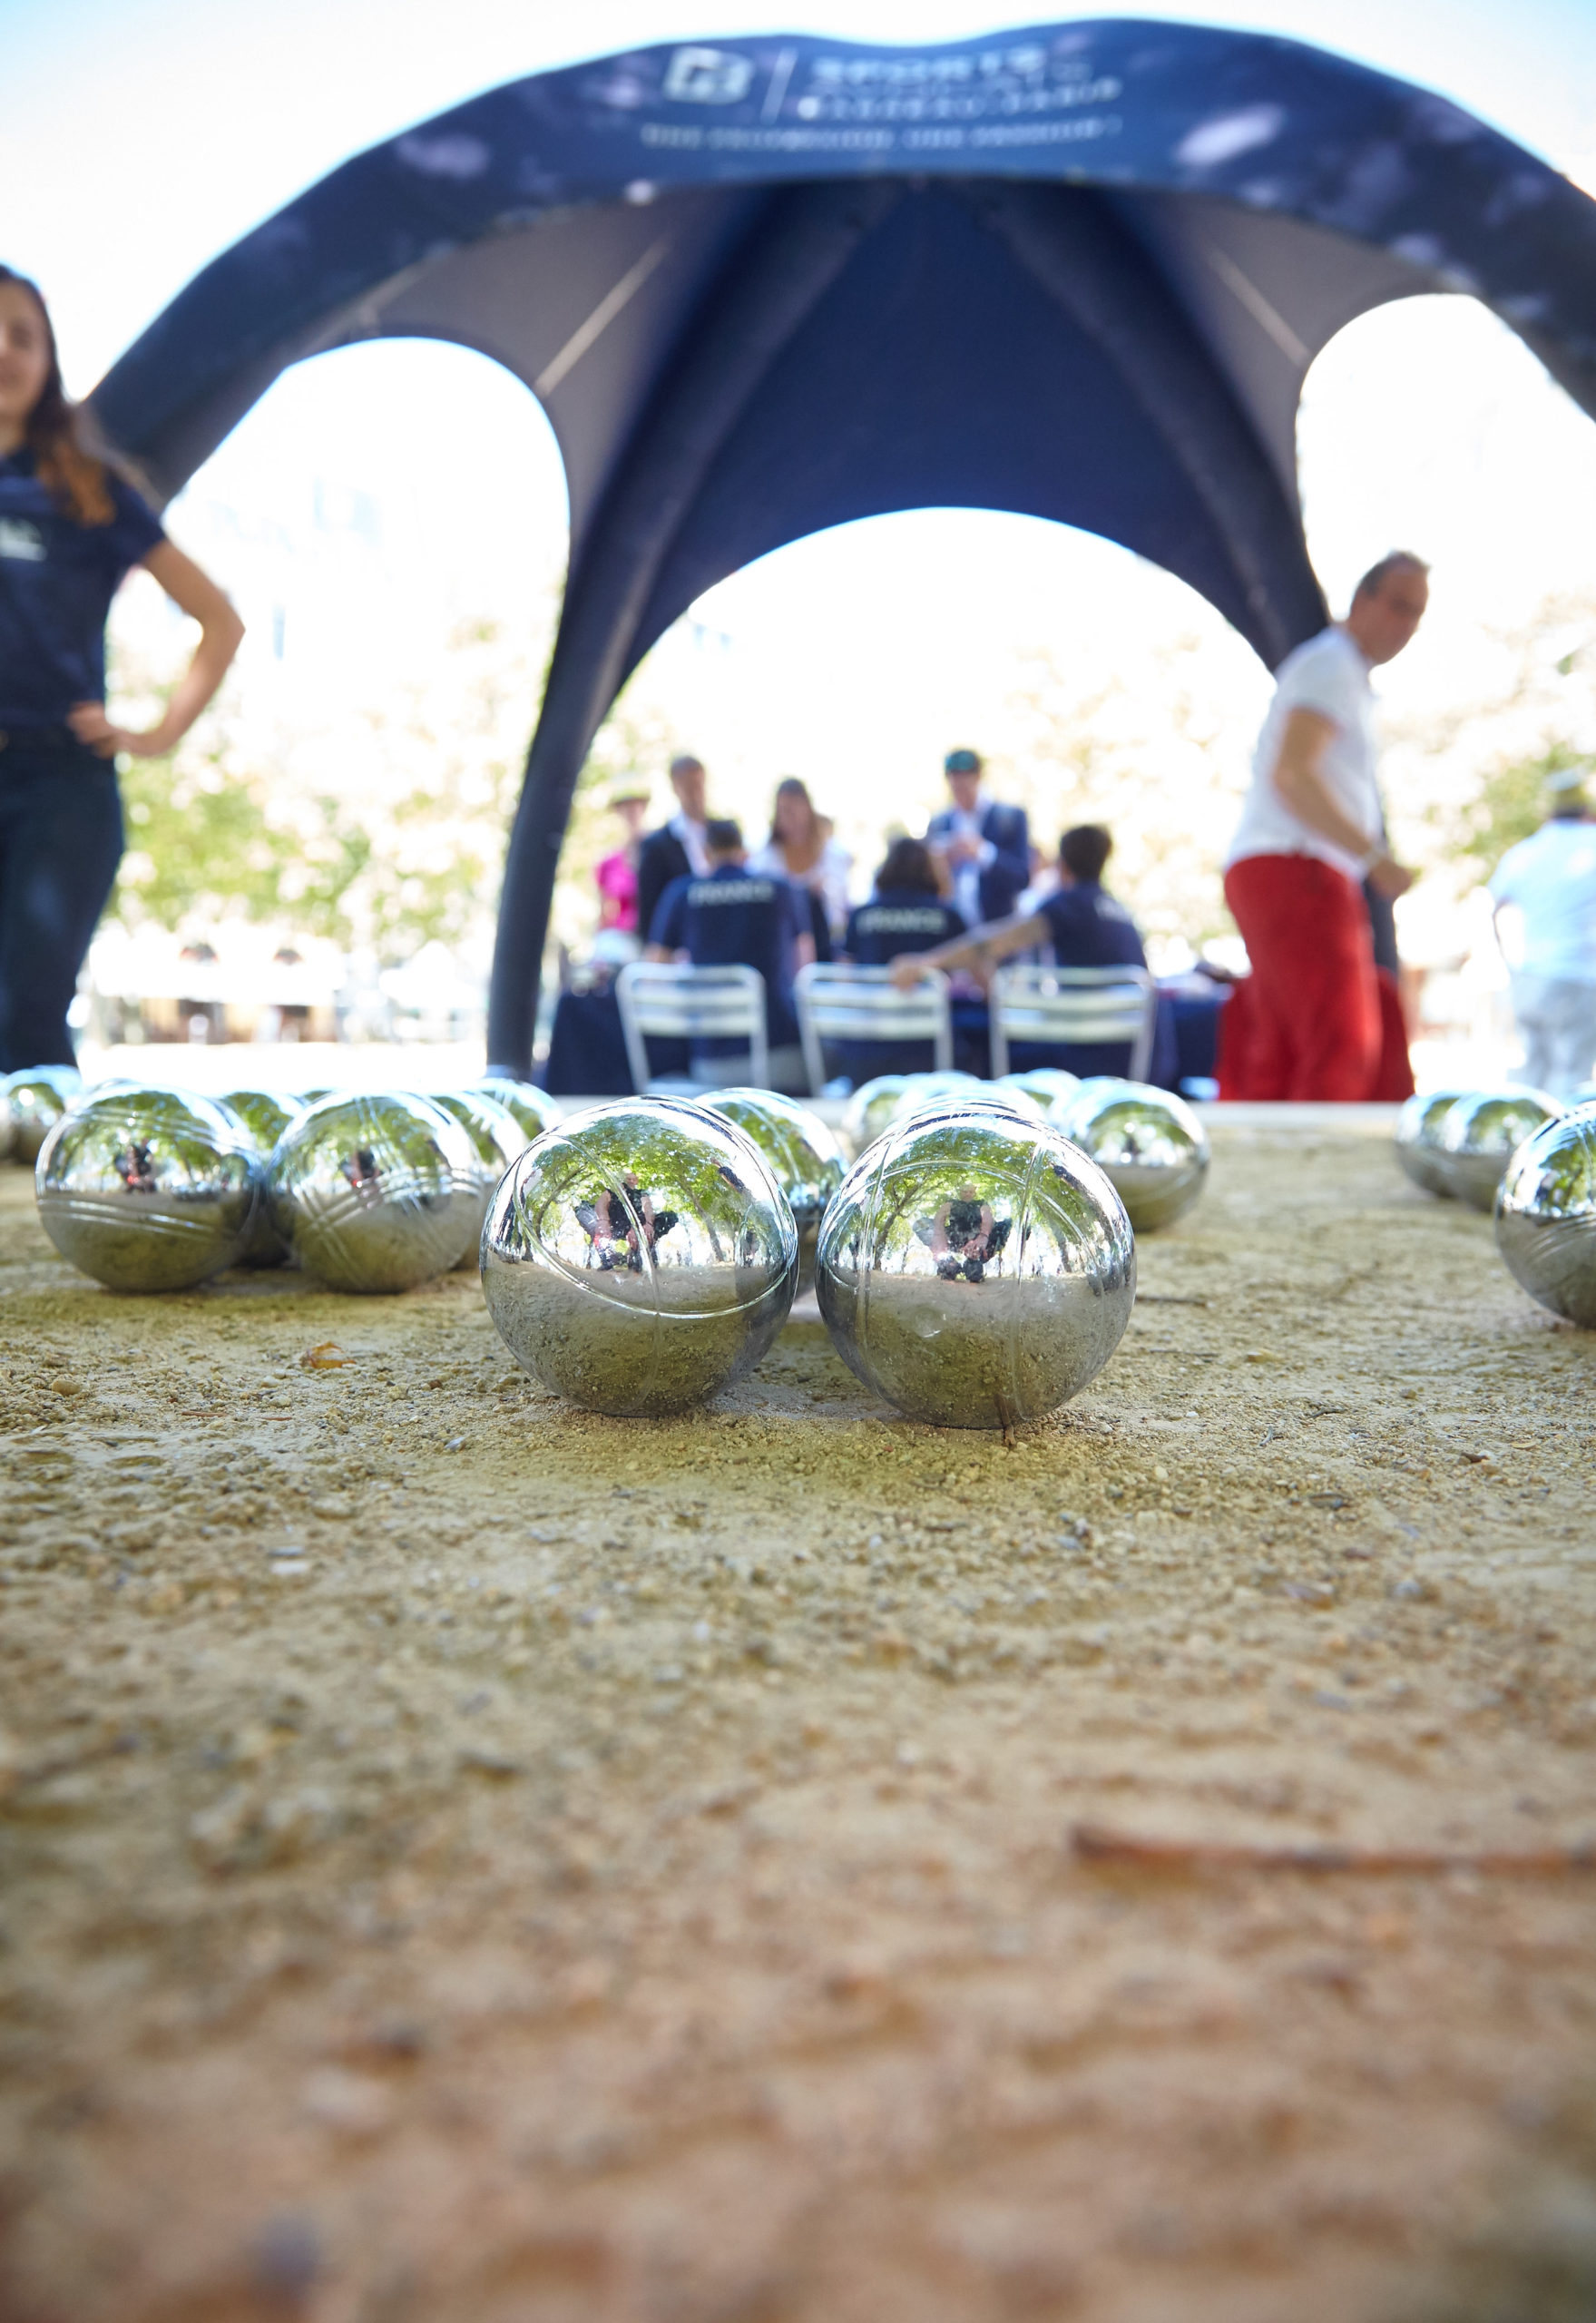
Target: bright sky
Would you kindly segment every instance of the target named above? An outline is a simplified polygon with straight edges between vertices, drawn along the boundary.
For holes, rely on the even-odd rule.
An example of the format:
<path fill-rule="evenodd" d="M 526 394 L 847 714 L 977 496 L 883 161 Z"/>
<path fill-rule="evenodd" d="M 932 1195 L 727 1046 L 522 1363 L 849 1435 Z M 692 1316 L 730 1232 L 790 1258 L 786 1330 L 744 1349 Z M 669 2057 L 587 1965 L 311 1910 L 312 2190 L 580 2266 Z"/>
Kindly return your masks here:
<path fill-rule="evenodd" d="M 561 0 L 0 0 L 6 101 L 0 122 L 0 257 L 37 275 L 51 297 L 71 387 L 82 392 L 205 260 L 348 154 L 493 83 L 597 51 L 678 37 L 802 27 L 856 39 L 950 38 L 1025 21 L 1026 10 L 938 0 L 821 0 L 811 15 L 711 0 L 615 0 L 577 10 Z M 1224 716 L 1246 723 L 1268 688 L 1253 659 L 1189 592 L 1102 542 L 1015 518 L 943 511 L 884 520 L 798 544 L 714 590 L 696 612 L 734 651 L 677 636 L 656 657 L 676 715 L 753 789 L 786 769 L 867 801 L 934 794 L 942 747 L 983 738 L 1016 641 L 1063 640 L 1083 665 L 1131 671 L 1148 638 L 1197 630 Z M 563 495 L 551 437 L 520 386 L 460 350 L 415 344 L 348 349 L 285 377 L 173 508 L 173 530 L 232 587 L 269 596 L 289 564 L 298 619 L 319 630 L 323 696 L 381 685 L 383 664 L 420 652 L 451 609 L 521 614 L 563 553 Z M 1305 396 L 1300 449 L 1310 547 L 1333 600 L 1387 545 L 1407 543 L 1436 561 L 1434 612 L 1419 645 L 1388 675 L 1387 696 L 1408 711 L 1466 692 L 1483 625 L 1523 618 L 1546 592 L 1596 583 L 1596 432 L 1505 329 L 1468 301 L 1422 299 L 1366 318 L 1326 352 Z M 1231 0 L 1226 5 L 1144 7 L 1142 15 L 1230 23 L 1302 37 L 1440 89 L 1596 190 L 1596 0 Z M 329 545 L 324 518 L 333 501 L 350 521 Z"/>

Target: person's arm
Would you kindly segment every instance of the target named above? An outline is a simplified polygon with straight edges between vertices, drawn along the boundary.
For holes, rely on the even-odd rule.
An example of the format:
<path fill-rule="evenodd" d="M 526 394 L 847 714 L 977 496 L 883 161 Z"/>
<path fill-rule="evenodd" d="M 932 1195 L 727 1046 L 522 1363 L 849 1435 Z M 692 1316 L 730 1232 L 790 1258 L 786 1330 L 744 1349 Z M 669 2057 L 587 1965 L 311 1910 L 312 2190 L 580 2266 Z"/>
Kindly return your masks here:
<path fill-rule="evenodd" d="M 173 690 L 166 710 L 154 727 L 142 732 L 112 723 L 103 702 L 82 702 L 72 707 L 68 720 L 74 734 L 103 758 L 123 751 L 136 757 L 158 759 L 175 748 L 215 695 L 245 633 L 243 622 L 224 593 L 195 563 L 168 540 L 162 540 L 142 562 L 181 610 L 200 623 L 201 638 L 187 671 Z"/>
<path fill-rule="evenodd" d="M 926 970 L 968 966 L 980 976 L 1004 957 L 1046 939 L 1046 922 L 1040 915 L 1024 914 L 982 924 L 969 933 L 920 953 L 900 955 L 890 963 L 890 979 L 898 988 L 909 991 Z"/>
<path fill-rule="evenodd" d="M 648 927 L 648 939 L 641 956 L 648 962 L 668 964 L 682 956 L 681 902 L 688 881 L 671 882 L 660 896 Z"/>
<path fill-rule="evenodd" d="M 1000 866 L 1013 882 L 1013 891 L 1016 896 L 1029 885 L 1031 877 L 1028 819 L 1022 809 L 1009 810 L 995 825 L 1000 837 L 984 843 L 992 850 L 983 863 L 983 870 Z"/>
<path fill-rule="evenodd" d="M 1414 875 L 1396 864 L 1379 843 L 1345 814 L 1330 795 L 1322 772 L 1325 753 L 1337 730 L 1334 721 L 1317 711 L 1297 706 L 1290 710 L 1272 777 L 1274 789 L 1287 808 L 1314 833 L 1362 862 L 1365 875 L 1379 894 L 1395 899 L 1413 886 Z"/>

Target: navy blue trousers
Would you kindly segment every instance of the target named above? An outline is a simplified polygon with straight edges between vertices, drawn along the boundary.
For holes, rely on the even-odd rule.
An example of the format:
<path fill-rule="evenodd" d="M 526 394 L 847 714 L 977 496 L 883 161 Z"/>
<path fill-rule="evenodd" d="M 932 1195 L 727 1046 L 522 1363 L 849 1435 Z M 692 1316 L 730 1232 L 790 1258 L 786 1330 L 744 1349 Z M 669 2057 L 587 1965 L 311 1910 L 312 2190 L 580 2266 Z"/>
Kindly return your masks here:
<path fill-rule="evenodd" d="M 41 749 L 13 730 L 0 752 L 0 1073 L 42 1064 L 73 1064 L 75 1057 L 67 1019 L 83 958 L 113 887 L 124 839 L 114 767 L 83 746 Z"/>

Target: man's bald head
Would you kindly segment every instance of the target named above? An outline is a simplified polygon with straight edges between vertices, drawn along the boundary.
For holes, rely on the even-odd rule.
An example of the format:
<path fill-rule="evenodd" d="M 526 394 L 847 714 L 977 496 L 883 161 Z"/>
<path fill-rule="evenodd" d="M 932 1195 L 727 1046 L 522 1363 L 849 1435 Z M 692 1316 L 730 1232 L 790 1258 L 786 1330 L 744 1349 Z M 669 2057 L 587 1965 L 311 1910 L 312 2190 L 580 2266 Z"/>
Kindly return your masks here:
<path fill-rule="evenodd" d="M 1370 665 L 1378 666 L 1395 658 L 1411 641 L 1423 618 L 1428 603 L 1428 565 L 1413 553 L 1400 550 L 1388 553 L 1365 573 L 1355 591 L 1345 627 Z"/>

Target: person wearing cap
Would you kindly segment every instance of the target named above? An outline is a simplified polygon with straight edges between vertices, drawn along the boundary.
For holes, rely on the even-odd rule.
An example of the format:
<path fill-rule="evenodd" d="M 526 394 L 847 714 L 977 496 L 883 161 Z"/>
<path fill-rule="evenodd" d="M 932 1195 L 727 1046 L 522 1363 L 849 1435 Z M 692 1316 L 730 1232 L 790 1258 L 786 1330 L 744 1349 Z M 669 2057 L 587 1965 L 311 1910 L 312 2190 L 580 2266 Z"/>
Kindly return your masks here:
<path fill-rule="evenodd" d="M 1412 876 L 1387 853 L 1377 773 L 1370 671 L 1392 660 L 1411 642 L 1427 608 L 1427 566 L 1408 552 L 1395 552 L 1376 564 L 1358 583 L 1347 614 L 1287 655 L 1258 744 L 1251 783 L 1224 870 L 1225 897 L 1248 949 L 1250 969 L 1224 1013 L 1219 1073 L 1222 1096 L 1238 1099 L 1346 1102 L 1367 1101 L 1388 1079 L 1382 1051 L 1386 1023 L 1364 886 L 1394 901 L 1412 885 Z"/>
<path fill-rule="evenodd" d="M 622 846 L 600 860 L 594 875 L 601 900 L 601 929 L 635 936 L 638 928 L 638 868 L 641 827 L 649 804 L 647 790 L 633 788 L 621 789 L 609 802 L 611 809 L 620 817 L 626 834 Z"/>
<path fill-rule="evenodd" d="M 652 961 L 687 960 L 696 966 L 747 965 L 757 969 L 764 980 L 770 1072 L 774 1083 L 802 1082 L 803 1067 L 794 995 L 795 971 L 815 959 L 808 893 L 787 877 L 751 872 L 738 822 L 714 818 L 706 825 L 707 876 L 688 875 L 672 882 L 661 899 L 650 927 L 645 957 Z M 692 1050 L 695 1071 L 747 1046 L 741 1040 L 718 1037 L 694 1041 Z"/>
<path fill-rule="evenodd" d="M 1489 882 L 1500 943 L 1503 910 L 1513 907 L 1520 917 L 1521 936 L 1511 967 L 1513 1012 L 1524 1052 L 1523 1080 L 1554 1096 L 1566 1097 L 1596 1075 L 1596 831 L 1581 769 L 1562 769 L 1549 778 L 1550 814 L 1540 829 L 1508 850 Z"/>
<path fill-rule="evenodd" d="M 949 876 L 953 903 L 970 925 L 1008 918 L 1031 877 L 1028 824 L 1024 810 L 987 799 L 982 785 L 983 761 L 975 750 L 963 747 L 949 751 L 944 764 L 953 803 L 931 818 L 925 842 Z"/>
<path fill-rule="evenodd" d="M 705 877 L 710 868 L 705 847 L 707 773 L 700 760 L 691 754 L 681 754 L 671 760 L 668 776 L 677 801 L 677 811 L 666 824 L 642 838 L 639 847 L 636 904 L 639 932 L 648 935 L 663 894 L 673 882 L 687 877 Z"/>

